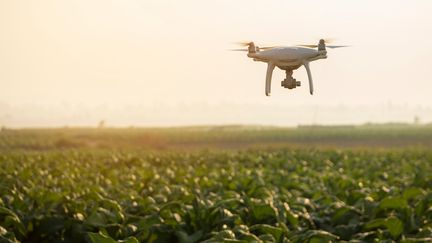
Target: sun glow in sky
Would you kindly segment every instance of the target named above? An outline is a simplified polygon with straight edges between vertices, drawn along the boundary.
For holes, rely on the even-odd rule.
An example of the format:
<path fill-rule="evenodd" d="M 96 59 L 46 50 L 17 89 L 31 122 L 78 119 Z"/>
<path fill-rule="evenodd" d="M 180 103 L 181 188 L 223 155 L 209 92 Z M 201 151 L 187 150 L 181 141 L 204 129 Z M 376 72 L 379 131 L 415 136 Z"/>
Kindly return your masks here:
<path fill-rule="evenodd" d="M 432 107 L 432 80 L 431 75 L 432 1 L 386 1 L 281 1 L 204 1 L 132 0 L 16 1 L 0 0 L 0 123 L 10 126 L 94 124 L 96 119 L 116 120 L 118 113 L 108 111 L 128 106 L 129 113 L 121 113 L 124 118 L 114 125 L 178 124 L 172 114 L 181 114 L 183 109 L 190 109 L 190 117 L 180 124 L 243 123 L 292 124 L 311 121 L 320 123 L 316 109 L 342 106 L 356 113 L 356 106 L 373 107 L 391 104 L 404 107 Z M 284 77 L 284 71 L 275 69 L 271 97 L 264 97 L 265 64 L 251 61 L 243 53 L 226 51 L 237 41 L 252 40 L 258 43 L 287 45 L 303 43 L 314 44 L 322 37 L 336 38 L 335 44 L 351 44 L 350 48 L 329 50 L 328 59 L 311 63 L 316 93 L 311 97 L 308 92 L 306 71 L 302 68 L 294 72 L 294 77 L 304 83 L 298 90 L 289 90 L 279 87 Z M 297 113 L 309 118 L 300 121 L 293 117 L 279 116 L 280 107 L 300 107 L 307 107 Z M 357 115 L 349 121 L 335 118 L 333 122 L 391 121 L 394 117 L 364 117 Z M 150 122 L 136 113 L 158 111 L 159 118 Z M 234 105 L 240 108 L 227 115 L 226 110 Z M 240 119 L 242 110 L 251 121 Z M 107 107 L 106 112 L 97 113 L 100 106 Z M 264 115 L 272 117 L 264 120 L 257 119 Z M 166 114 L 159 109 L 170 107 Z M 325 123 L 332 123 L 331 118 L 326 118 Z M 103 117 L 95 118 L 93 112 Z M 211 114 L 206 109 L 215 109 Z"/>

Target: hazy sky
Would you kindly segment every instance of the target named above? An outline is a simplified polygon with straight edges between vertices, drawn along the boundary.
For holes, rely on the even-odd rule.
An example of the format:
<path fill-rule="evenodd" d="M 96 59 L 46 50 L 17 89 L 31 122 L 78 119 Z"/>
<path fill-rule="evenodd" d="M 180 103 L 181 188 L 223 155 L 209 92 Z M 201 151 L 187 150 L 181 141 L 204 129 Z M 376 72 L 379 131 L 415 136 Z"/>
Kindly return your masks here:
<path fill-rule="evenodd" d="M 125 118 L 116 125 L 132 124 L 147 125 L 146 120 L 136 118 L 137 114 L 153 109 L 162 114 L 158 122 L 165 124 L 177 124 L 174 117 L 168 115 L 186 109 L 193 110 L 187 123 L 211 124 L 215 119 L 223 123 L 248 123 L 243 119 L 235 119 L 243 112 L 255 123 L 296 124 L 295 117 L 278 116 L 275 112 L 270 121 L 253 118 L 263 115 L 263 110 L 278 111 L 280 107 L 306 107 L 303 115 L 312 119 L 320 108 L 343 106 L 357 113 L 356 107 L 380 107 L 393 104 L 405 107 L 432 107 L 431 57 L 432 53 L 432 1 L 378 0 L 348 1 L 344 0 L 316 1 L 243 1 L 221 0 L 217 1 L 117 0 L 30 1 L 24 0 L 0 0 L 0 123 L 8 125 L 32 125 L 93 124 L 95 119 L 116 120 L 119 113 L 106 112 L 99 119 L 90 113 L 99 106 L 117 109 L 128 107 L 130 119 Z M 307 76 L 303 67 L 294 72 L 294 77 L 303 82 L 303 86 L 295 90 L 280 88 L 280 81 L 284 79 L 284 72 L 276 68 L 273 78 L 272 94 L 270 98 L 264 96 L 265 64 L 251 61 L 244 53 L 227 51 L 235 41 L 249 40 L 267 44 L 281 44 L 316 43 L 320 37 L 337 38 L 336 44 L 346 44 L 352 47 L 328 51 L 328 60 L 319 60 L 311 64 L 315 85 L 315 95 L 309 96 L 307 85 Z M 224 120 L 226 110 L 234 105 L 239 106 L 238 112 Z M 366 115 L 355 114 L 358 122 L 373 120 Z M 216 109 L 204 118 L 199 110 Z M 384 115 L 375 120 L 382 121 L 396 119 Z M 165 115 L 161 109 L 171 107 Z M 61 113 L 64 120 L 55 116 Z"/>

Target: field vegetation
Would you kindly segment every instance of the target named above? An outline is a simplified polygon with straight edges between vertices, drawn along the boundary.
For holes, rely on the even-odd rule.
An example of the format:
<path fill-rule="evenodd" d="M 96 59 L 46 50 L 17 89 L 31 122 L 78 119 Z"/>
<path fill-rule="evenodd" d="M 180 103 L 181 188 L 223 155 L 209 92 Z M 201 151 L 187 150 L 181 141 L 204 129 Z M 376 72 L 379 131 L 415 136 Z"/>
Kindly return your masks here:
<path fill-rule="evenodd" d="M 0 242 L 318 242 L 432 242 L 432 126 L 389 124 L 378 125 L 327 127 L 313 126 L 294 128 L 230 126 L 217 127 L 97 129 L 81 128 L 2 130 L 0 134 Z"/>

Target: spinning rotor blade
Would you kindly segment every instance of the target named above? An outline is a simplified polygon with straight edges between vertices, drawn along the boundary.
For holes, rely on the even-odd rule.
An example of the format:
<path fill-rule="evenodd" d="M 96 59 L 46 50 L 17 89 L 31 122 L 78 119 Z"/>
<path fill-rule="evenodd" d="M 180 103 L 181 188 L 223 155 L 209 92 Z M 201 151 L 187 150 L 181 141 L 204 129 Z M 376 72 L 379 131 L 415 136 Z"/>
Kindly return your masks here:
<path fill-rule="evenodd" d="M 342 45 L 338 46 L 334 45 L 326 45 L 326 48 L 331 48 L 332 49 L 345 47 L 349 47 L 350 46 Z"/>
<path fill-rule="evenodd" d="M 247 53 L 248 49 L 229 49 L 229 51 L 246 51 Z"/>
<path fill-rule="evenodd" d="M 319 46 L 317 45 L 296 45 L 299 46 L 311 48 L 315 48 Z"/>
<path fill-rule="evenodd" d="M 323 43 L 326 44 L 334 42 L 335 39 L 331 38 L 329 38 L 321 39 L 323 38 L 319 39 L 319 43 Z M 320 45 L 314 44 L 311 45 L 307 44 L 301 44 L 296 46 L 299 46 L 311 48 L 315 48 L 319 46 Z"/>
<path fill-rule="evenodd" d="M 311 48 L 316 48 L 320 46 L 321 45 L 325 45 L 326 48 L 330 48 L 332 49 L 344 47 L 349 47 L 345 45 L 328 45 L 326 44 L 331 43 L 335 41 L 335 39 L 331 38 L 328 38 L 324 39 L 320 39 L 318 45 L 314 44 L 316 45 L 296 45 L 299 46 Z"/>
<path fill-rule="evenodd" d="M 251 45 L 252 44 L 253 44 L 257 47 L 259 47 L 259 49 L 263 50 L 275 48 L 280 46 L 271 46 L 265 45 L 261 46 L 259 42 L 258 44 L 251 41 L 241 41 L 239 42 L 234 42 L 233 44 L 239 45 L 240 46 L 247 47 Z"/>

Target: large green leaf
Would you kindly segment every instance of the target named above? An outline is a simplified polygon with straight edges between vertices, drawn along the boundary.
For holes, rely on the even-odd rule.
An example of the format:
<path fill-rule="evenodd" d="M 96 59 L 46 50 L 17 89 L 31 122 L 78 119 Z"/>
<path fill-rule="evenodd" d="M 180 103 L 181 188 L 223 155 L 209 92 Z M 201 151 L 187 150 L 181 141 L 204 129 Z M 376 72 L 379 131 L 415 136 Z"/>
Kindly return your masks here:
<path fill-rule="evenodd" d="M 275 218 L 277 213 L 277 209 L 271 205 L 262 203 L 254 203 L 251 208 L 253 216 L 257 219 L 255 220 L 260 221 L 258 222 L 271 218 Z"/>
<path fill-rule="evenodd" d="M 203 234 L 203 232 L 201 231 L 194 232 L 194 233 L 189 235 L 184 231 L 178 230 L 180 231 L 176 231 L 176 235 L 179 242 L 182 243 L 193 243 L 197 242 L 202 238 Z"/>
<path fill-rule="evenodd" d="M 379 207 L 382 209 L 404 209 L 408 207 L 407 201 L 403 198 L 397 197 L 389 197 L 384 199 L 380 202 Z"/>
<path fill-rule="evenodd" d="M 385 225 L 394 239 L 398 238 L 400 236 L 404 229 L 404 225 L 403 225 L 402 221 L 395 217 L 390 217 L 385 220 Z"/>
<path fill-rule="evenodd" d="M 409 200 L 421 195 L 425 193 L 424 192 L 423 190 L 419 188 L 413 187 L 414 188 L 409 188 L 403 191 L 403 197 L 405 200 Z"/>
<path fill-rule="evenodd" d="M 98 233 L 89 232 L 87 233 L 89 238 L 92 243 L 116 243 L 116 241 L 110 237 L 100 232 Z"/>
<path fill-rule="evenodd" d="M 139 241 L 134 237 L 129 237 L 123 240 L 117 241 L 117 243 L 139 243 Z"/>
<path fill-rule="evenodd" d="M 277 241 L 279 241 L 284 232 L 284 230 L 270 225 L 264 224 L 258 224 L 250 227 L 250 230 L 253 232 L 258 232 L 262 234 L 269 234 L 273 236 Z"/>
<path fill-rule="evenodd" d="M 364 228 L 367 230 L 378 228 L 387 228 L 389 231 L 392 237 L 396 239 L 400 236 L 404 229 L 404 227 L 403 222 L 399 219 L 393 216 L 385 219 L 376 219 L 365 224 Z"/>
<path fill-rule="evenodd" d="M 85 222 L 86 224 L 98 227 L 102 227 L 106 225 L 108 221 L 107 220 L 106 215 L 102 213 L 97 211 L 93 211 L 90 215 L 90 216 L 86 218 Z"/>
<path fill-rule="evenodd" d="M 25 235 L 27 231 L 25 226 L 19 217 L 11 210 L 5 207 L 0 207 L 0 222 L 3 226 L 7 228 L 9 227 L 14 229 L 15 233 L 18 233 L 22 235 Z"/>

